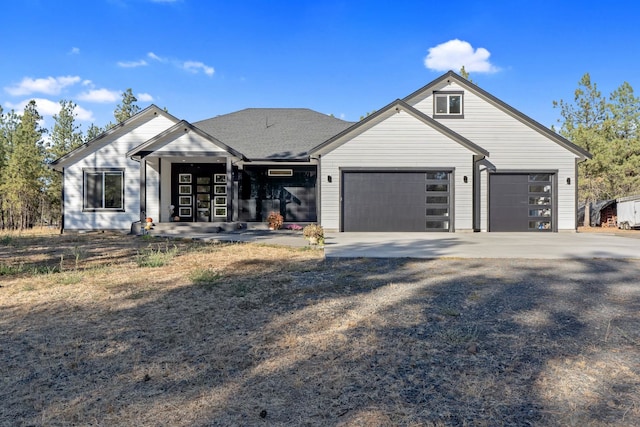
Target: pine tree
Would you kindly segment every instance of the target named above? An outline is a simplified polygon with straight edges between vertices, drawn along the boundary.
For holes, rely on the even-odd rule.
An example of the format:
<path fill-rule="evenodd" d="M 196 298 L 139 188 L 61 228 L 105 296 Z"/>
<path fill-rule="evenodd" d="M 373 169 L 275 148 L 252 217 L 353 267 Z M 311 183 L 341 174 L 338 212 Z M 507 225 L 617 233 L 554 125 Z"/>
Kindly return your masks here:
<path fill-rule="evenodd" d="M 6 172 L 9 159 L 13 150 L 13 146 L 17 129 L 20 122 L 20 118 L 13 110 L 8 113 L 3 113 L 0 107 L 0 229 L 5 229 L 8 225 L 7 221 L 8 219 L 4 208 L 5 204 L 4 201 L 6 198 L 1 190 L 6 180 L 7 173 Z"/>
<path fill-rule="evenodd" d="M 124 92 L 122 94 L 122 103 L 117 106 L 114 112 L 114 116 L 117 123 L 123 122 L 134 115 L 140 111 L 140 107 L 136 105 L 137 99 L 133 94 L 131 88 L 129 88 Z"/>
<path fill-rule="evenodd" d="M 554 101 L 554 107 L 559 107 L 563 120 L 560 134 L 592 153 L 593 158 L 579 164 L 579 199 L 586 202 L 607 199 L 612 199 L 640 192 L 640 99 L 634 96 L 633 88 L 626 82 L 611 94 L 608 101 L 600 92 L 587 73 L 581 78 L 572 103 Z"/>
<path fill-rule="evenodd" d="M 55 122 L 51 134 L 50 146 L 48 148 L 47 157 L 47 161 L 50 162 L 63 156 L 83 144 L 83 136 L 79 126 L 75 120 L 77 115 L 74 111 L 77 105 L 71 101 L 62 100 L 60 103 L 61 108 L 59 114 L 52 116 Z M 42 211 L 47 211 L 51 223 L 59 223 L 62 214 L 61 210 L 62 204 L 61 200 L 62 190 L 62 178 L 61 174 L 52 170 L 48 170 L 46 181 L 48 184 L 46 201 L 48 205 L 43 207 Z"/>
<path fill-rule="evenodd" d="M 91 141 L 97 137 L 105 131 L 108 127 L 104 128 L 104 129 L 99 127 L 92 123 L 87 130 L 83 139 L 85 143 Z"/>
<path fill-rule="evenodd" d="M 564 120 L 561 127 L 560 134 L 574 143 L 584 148 L 593 154 L 593 159 L 579 163 L 579 198 L 587 202 L 599 200 L 605 197 L 606 187 L 603 177 L 606 168 L 605 159 L 600 155 L 606 145 L 606 100 L 602 96 L 595 83 L 591 82 L 590 74 L 586 73 L 581 79 L 578 87 L 575 91 L 573 103 L 569 103 L 562 100 L 558 102 L 554 101 L 553 105 L 561 109 L 560 113 Z"/>
<path fill-rule="evenodd" d="M 16 129 L 9 156 L 7 162 L 0 191 L 3 195 L 3 207 L 7 215 L 7 224 L 10 228 L 21 229 L 32 227 L 39 218 L 40 213 L 39 209 L 42 205 L 46 180 L 46 174 L 44 168 L 45 153 L 43 143 L 43 134 L 47 131 L 40 127 L 39 123 L 42 119 L 36 108 L 36 103 L 32 100 L 26 106 Z"/>

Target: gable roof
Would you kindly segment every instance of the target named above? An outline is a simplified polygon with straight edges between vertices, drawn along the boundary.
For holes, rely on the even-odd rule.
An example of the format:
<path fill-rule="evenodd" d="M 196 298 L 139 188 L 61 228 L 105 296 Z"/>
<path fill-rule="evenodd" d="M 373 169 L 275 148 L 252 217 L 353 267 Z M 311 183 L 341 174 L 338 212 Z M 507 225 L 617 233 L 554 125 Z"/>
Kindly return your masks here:
<path fill-rule="evenodd" d="M 128 119 L 112 127 L 91 140 L 83 144 L 77 148 L 50 163 L 49 166 L 55 170 L 60 170 L 66 165 L 77 159 L 80 159 L 91 153 L 94 148 L 99 148 L 101 142 L 105 142 L 106 138 L 148 117 L 153 117 L 161 115 L 175 122 L 180 120 L 153 104 Z"/>
<path fill-rule="evenodd" d="M 473 83 L 452 71 L 449 71 L 441 76 L 404 98 L 403 101 L 411 105 L 420 100 L 425 98 L 431 94 L 435 87 L 440 85 L 444 82 L 453 80 L 458 84 L 521 122 L 555 142 L 584 160 L 592 158 L 591 153 L 558 134 L 554 132 L 550 129 L 505 103 Z"/>
<path fill-rule="evenodd" d="M 354 124 L 309 109 L 295 108 L 249 108 L 240 111 L 197 122 L 194 125 L 218 140 L 242 153 L 251 160 L 304 160 L 309 156 L 309 152 L 319 144 Z"/>
<path fill-rule="evenodd" d="M 478 155 L 489 156 L 489 152 L 466 138 L 450 129 L 408 104 L 402 100 L 398 99 L 353 125 L 347 129 L 315 147 L 310 152 L 314 154 L 323 154 L 333 150 L 355 136 L 354 134 L 362 133 L 378 120 L 381 116 L 388 116 L 402 110 L 456 142 Z"/>
<path fill-rule="evenodd" d="M 241 153 L 223 143 L 205 132 L 184 120 L 181 121 L 145 142 L 129 151 L 126 156 L 136 160 L 144 158 L 152 152 L 151 147 L 160 141 L 175 134 L 190 131 L 208 140 L 212 143 L 228 153 L 245 160 L 245 156 Z"/>

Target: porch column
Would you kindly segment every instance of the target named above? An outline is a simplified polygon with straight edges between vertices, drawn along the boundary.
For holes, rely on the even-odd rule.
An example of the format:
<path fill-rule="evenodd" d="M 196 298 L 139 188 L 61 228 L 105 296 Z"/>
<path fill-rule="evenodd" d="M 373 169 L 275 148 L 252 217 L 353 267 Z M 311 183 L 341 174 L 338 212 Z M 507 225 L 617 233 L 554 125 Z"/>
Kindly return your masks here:
<path fill-rule="evenodd" d="M 227 190 L 227 214 L 226 221 L 231 221 L 236 218 L 236 214 L 233 210 L 233 200 L 234 196 L 233 189 L 233 177 L 232 162 L 230 157 L 226 157 L 226 172 L 227 178 L 226 182 Z"/>
<path fill-rule="evenodd" d="M 140 161 L 140 180 L 139 178 L 140 184 L 140 220 L 142 225 L 144 226 L 145 220 L 147 216 L 146 213 L 146 165 L 147 165 L 146 161 L 143 157 Z"/>

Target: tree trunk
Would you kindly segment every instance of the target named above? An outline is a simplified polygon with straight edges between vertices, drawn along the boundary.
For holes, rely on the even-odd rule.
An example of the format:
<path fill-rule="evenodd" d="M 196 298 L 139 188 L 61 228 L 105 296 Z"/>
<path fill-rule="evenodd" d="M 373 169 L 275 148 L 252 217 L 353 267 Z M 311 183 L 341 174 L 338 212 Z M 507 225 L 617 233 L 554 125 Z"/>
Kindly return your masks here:
<path fill-rule="evenodd" d="M 590 218 L 591 204 L 588 200 L 585 204 L 584 217 L 584 227 L 590 227 L 591 225 Z"/>

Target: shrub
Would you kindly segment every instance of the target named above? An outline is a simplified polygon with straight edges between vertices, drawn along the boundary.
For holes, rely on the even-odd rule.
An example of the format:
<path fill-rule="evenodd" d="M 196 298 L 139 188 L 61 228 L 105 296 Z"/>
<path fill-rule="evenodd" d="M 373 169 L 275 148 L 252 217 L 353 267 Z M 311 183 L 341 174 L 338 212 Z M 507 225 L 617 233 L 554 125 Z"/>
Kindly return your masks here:
<path fill-rule="evenodd" d="M 312 244 L 324 244 L 324 230 L 322 226 L 318 224 L 310 224 L 305 226 L 303 230 L 303 236 Z"/>
<path fill-rule="evenodd" d="M 267 218 L 267 222 L 269 223 L 269 227 L 275 230 L 277 230 L 281 228 L 283 224 L 284 220 L 283 216 L 280 213 L 273 211 L 271 212 L 270 212 Z"/>

